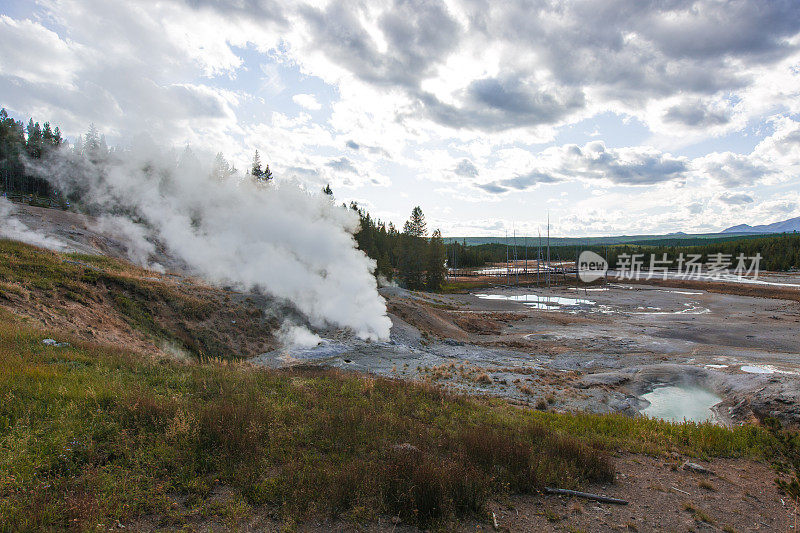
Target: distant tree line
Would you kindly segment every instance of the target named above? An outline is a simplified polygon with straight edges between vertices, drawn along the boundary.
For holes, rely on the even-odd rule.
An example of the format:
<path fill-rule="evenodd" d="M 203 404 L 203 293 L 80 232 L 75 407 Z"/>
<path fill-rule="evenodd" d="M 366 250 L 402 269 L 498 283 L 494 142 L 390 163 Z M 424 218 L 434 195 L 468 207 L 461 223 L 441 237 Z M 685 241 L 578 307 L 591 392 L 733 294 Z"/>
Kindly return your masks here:
<path fill-rule="evenodd" d="M 734 240 L 689 246 L 667 246 L 661 245 L 647 246 L 617 245 L 608 247 L 606 251 L 596 247 L 594 251 L 602 255 L 606 252 L 608 262 L 611 267 L 618 264 L 619 258 L 622 254 L 643 254 L 648 262 L 652 253 L 660 259 L 666 252 L 668 259 L 674 259 L 681 255 L 696 254 L 701 256 L 700 263 L 707 263 L 711 255 L 721 254 L 730 255 L 735 267 L 737 258 L 741 253 L 746 257 L 753 257 L 760 253 L 761 259 L 759 267 L 762 270 L 785 271 L 800 269 L 800 235 L 793 233 L 788 234 L 741 238 Z"/>
<path fill-rule="evenodd" d="M 629 244 L 580 246 L 574 245 L 550 246 L 551 261 L 574 261 L 579 253 L 584 250 L 590 250 L 606 258 L 612 268 L 618 263 L 619 257 L 625 254 L 644 254 L 645 261 L 649 261 L 652 253 L 659 259 L 666 253 L 669 259 L 676 259 L 681 254 L 700 254 L 702 263 L 708 262 L 708 256 L 720 253 L 729 254 L 735 259 L 740 253 L 750 258 L 759 253 L 762 257 L 760 265 L 761 270 L 787 271 L 800 268 L 800 235 L 794 233 L 789 234 L 762 236 L 757 235 L 739 236 L 728 236 L 717 239 L 688 239 L 683 242 L 679 239 L 666 239 L 655 244 Z M 527 254 L 528 261 L 536 261 L 539 243 L 536 239 L 527 239 L 527 250 L 525 245 L 526 241 L 517 237 L 516 247 L 511 240 L 508 245 L 501 243 L 489 243 L 469 246 L 465 243 L 451 242 L 446 245 L 448 262 L 459 268 L 471 268 L 484 266 L 493 263 L 504 263 L 507 257 L 513 260 L 515 252 L 517 260 L 524 260 Z M 545 260 L 546 241 L 542 241 L 542 260 Z"/>
<path fill-rule="evenodd" d="M 58 126 L 54 127 L 48 122 L 41 124 L 31 118 L 25 126 L 22 121 L 11 118 L 3 108 L 0 112 L 0 190 L 12 195 L 30 195 L 35 197 L 34 202 L 38 199 L 46 199 L 63 201 L 58 190 L 52 187 L 48 181 L 30 170 L 30 165 L 38 160 L 45 158 L 55 150 L 68 147 Z M 95 164 L 112 159 L 117 149 L 108 146 L 104 135 L 99 132 L 95 125 L 91 124 L 84 135 L 79 135 L 70 148 L 73 154 L 84 157 L 89 161 Z M 273 179 L 273 175 L 268 164 L 263 162 L 257 149 L 254 154 L 252 163 L 244 174 L 261 183 L 267 183 Z M 217 153 L 212 165 L 212 176 L 223 181 L 236 174 L 237 169 L 225 159 L 222 153 Z"/>
<path fill-rule="evenodd" d="M 376 274 L 390 281 L 397 278 L 404 287 L 415 290 L 440 291 L 445 281 L 447 253 L 440 231 L 436 229 L 428 238 L 427 226 L 423 212 L 418 206 L 413 209 L 409 219 L 405 223 L 401 233 L 393 224 L 373 218 L 366 210 L 351 202 L 350 208 L 359 214 L 360 226 L 354 236 L 359 249 L 377 262 Z M 322 191 L 332 196 L 331 187 L 327 186 Z"/>
<path fill-rule="evenodd" d="M 451 242 L 446 245 L 449 264 L 457 268 L 469 268 L 485 266 L 487 264 L 505 262 L 507 258 L 512 261 L 516 255 L 517 260 L 524 260 L 526 256 L 526 248 L 523 239 L 517 239 L 516 245 L 511 242 L 507 245 L 502 243 L 487 243 L 479 245 L 469 245 L 465 242 Z M 536 259 L 537 249 L 533 239 L 528 239 L 527 256 L 529 261 Z"/>
<path fill-rule="evenodd" d="M 49 122 L 42 124 L 36 122 L 31 118 L 25 126 L 22 122 L 9 117 L 6 109 L 1 109 L 0 114 L 0 187 L 7 193 L 13 193 L 25 195 L 36 195 L 42 197 L 52 197 L 58 195 L 46 180 L 36 176 L 26 168 L 26 161 L 41 159 L 53 150 L 58 149 L 64 142 L 59 127 L 52 128 Z"/>

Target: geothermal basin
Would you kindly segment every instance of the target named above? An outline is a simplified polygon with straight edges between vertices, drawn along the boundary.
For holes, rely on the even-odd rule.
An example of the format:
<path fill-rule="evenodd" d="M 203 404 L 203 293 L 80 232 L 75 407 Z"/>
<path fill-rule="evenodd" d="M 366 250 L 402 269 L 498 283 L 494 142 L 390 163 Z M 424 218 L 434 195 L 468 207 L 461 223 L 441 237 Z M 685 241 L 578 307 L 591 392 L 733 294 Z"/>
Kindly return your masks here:
<path fill-rule="evenodd" d="M 562 412 L 624 413 L 633 416 L 646 415 L 672 420 L 686 420 L 733 424 L 774 416 L 788 423 L 800 423 L 800 339 L 800 288 L 800 277 L 784 274 L 765 278 L 771 285 L 738 286 L 727 282 L 701 282 L 685 285 L 670 280 L 671 287 L 656 283 L 612 283 L 588 286 L 485 288 L 469 293 L 443 295 L 414 292 L 392 287 L 381 288 L 392 323 L 391 338 L 386 342 L 364 342 L 343 331 L 318 331 L 325 340 L 318 346 L 301 349 L 285 348 L 260 355 L 255 362 L 269 366 L 320 365 L 411 380 L 429 381 L 457 392 L 501 397 L 523 406 Z"/>

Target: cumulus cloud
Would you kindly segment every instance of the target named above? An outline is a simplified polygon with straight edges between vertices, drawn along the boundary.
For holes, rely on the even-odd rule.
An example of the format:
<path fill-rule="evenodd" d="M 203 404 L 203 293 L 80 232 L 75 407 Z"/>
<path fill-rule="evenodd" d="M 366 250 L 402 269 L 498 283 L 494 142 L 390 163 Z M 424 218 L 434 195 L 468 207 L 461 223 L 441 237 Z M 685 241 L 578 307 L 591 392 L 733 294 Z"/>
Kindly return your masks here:
<path fill-rule="evenodd" d="M 437 173 L 470 181 L 472 197 L 500 201 L 503 193 L 531 190 L 548 183 L 589 182 L 610 186 L 641 185 L 640 196 L 655 185 L 687 183 L 697 193 L 709 184 L 726 189 L 784 183 L 800 171 L 793 116 L 800 112 L 800 3 L 762 0 L 635 2 L 620 0 L 580 2 L 458 0 L 442 3 L 413 0 L 377 2 L 290 2 L 286 0 L 184 0 L 109 2 L 102 0 L 42 0 L 0 16 L 0 104 L 17 114 L 50 120 L 72 137 L 94 122 L 102 126 L 113 144 L 125 132 L 145 130 L 166 142 L 222 150 L 242 167 L 256 148 L 267 154 L 275 176 L 294 176 L 315 187 L 328 181 L 356 188 L 376 182 L 407 188 Z M 602 151 L 591 148 L 573 129 L 590 123 L 605 141 Z M 447 165 L 427 168 L 422 152 L 448 149 Z M 728 151 L 725 141 L 769 133 L 751 154 L 749 137 Z M 369 198 L 377 206 L 403 196 L 392 188 Z M 528 150 L 531 157 L 507 161 L 501 153 L 511 148 Z M 607 127 L 609 115 L 625 125 Z M 323 101 L 332 114 L 315 112 Z M 755 204 L 767 197 L 755 190 Z M 458 162 L 469 161 L 479 175 Z M 671 154 L 692 154 L 692 161 Z"/>
<path fill-rule="evenodd" d="M 152 92 L 145 100 L 164 104 L 153 116 L 182 102 L 182 94 L 167 89 L 196 79 L 193 67 L 206 77 L 234 75 L 244 61 L 239 48 L 252 44 L 335 84 L 356 80 L 379 91 L 396 90 L 405 95 L 409 108 L 397 111 L 402 118 L 418 105 L 425 117 L 447 127 L 495 131 L 546 124 L 555 125 L 604 108 L 643 112 L 645 102 L 686 94 L 687 100 L 668 109 L 663 119 L 696 128 L 718 126 L 730 120 L 726 112 L 701 107 L 692 96 L 744 91 L 755 82 L 755 72 L 797 54 L 800 9 L 795 2 L 653 2 L 628 3 L 617 0 L 556 4 L 515 0 L 490 7 L 485 0 L 464 0 L 445 4 L 416 0 L 369 4 L 332 2 L 323 7 L 280 0 L 221 2 L 209 0 L 174 0 L 154 5 L 143 0 L 115 4 L 96 0 L 63 0 L 43 3 L 47 18 L 68 31 L 57 32 L 36 22 L 2 17 L 0 60 L 5 74 L 40 85 L 82 81 L 73 98 L 95 85 L 107 89 L 106 99 L 119 107 L 118 121 L 133 114 L 127 108 L 142 87 L 124 88 L 139 78 L 166 90 Z M 294 100 L 308 109 L 318 109 L 313 96 L 298 93 Z M 33 63 L 17 51 L 47 50 Z M 219 106 L 199 105 L 199 109 L 219 118 Z M 170 117 L 199 111 L 193 106 Z M 142 61 L 140 51 L 147 50 L 147 61 Z M 462 76 L 450 76 L 456 66 Z"/>
<path fill-rule="evenodd" d="M 695 202 L 688 205 L 687 209 L 690 214 L 695 215 L 702 213 L 704 211 L 704 207 L 702 203 Z"/>
<path fill-rule="evenodd" d="M 786 117 L 781 117 L 773 120 L 774 131 L 757 144 L 751 153 L 743 154 L 728 152 L 714 152 L 695 159 L 692 164 L 697 175 L 710 178 L 727 187 L 751 186 L 770 180 L 784 181 L 795 178 L 800 170 L 800 122 Z"/>
<path fill-rule="evenodd" d="M 726 193 L 721 194 L 719 198 L 722 202 L 726 204 L 735 206 L 740 205 L 750 204 L 754 202 L 754 199 L 750 195 L 743 193 Z"/>
<path fill-rule="evenodd" d="M 530 172 L 516 176 L 512 178 L 502 179 L 486 183 L 476 184 L 477 187 L 487 192 L 495 194 L 508 192 L 512 190 L 520 191 L 529 189 L 541 184 L 548 184 L 560 182 L 562 179 L 553 174 L 535 170 Z"/>
<path fill-rule="evenodd" d="M 730 120 L 730 116 L 723 110 L 716 110 L 698 100 L 692 101 L 684 101 L 669 108 L 664 115 L 664 119 L 669 122 L 679 123 L 688 126 L 697 127 L 717 126 L 727 124 Z"/>
<path fill-rule="evenodd" d="M 501 130 L 510 128 L 554 123 L 586 105 L 582 91 L 571 88 L 540 88 L 534 83 L 513 78 L 507 79 L 486 78 L 473 81 L 464 91 L 464 98 L 460 106 L 443 102 L 431 94 L 420 94 L 419 101 L 424 105 L 424 112 L 432 119 L 444 125 L 455 128 L 474 128 L 484 130 Z"/>
<path fill-rule="evenodd" d="M 719 153 L 715 152 L 699 158 L 694 161 L 694 168 L 704 177 L 709 177 L 726 187 L 733 187 L 755 185 L 771 170 L 749 155 L 738 154 L 729 152 Z"/>
<path fill-rule="evenodd" d="M 212 75 L 236 68 L 241 62 L 223 39 L 220 44 L 219 31 L 204 32 L 210 23 L 208 12 L 189 18 L 193 26 L 192 31 L 180 31 L 175 22 L 181 21 L 181 11 L 189 9 L 179 3 L 162 5 L 154 16 L 145 16 L 144 5 L 135 2 L 109 3 L 96 0 L 61 0 L 56 3 L 43 3 L 49 16 L 41 18 L 53 23 L 55 30 L 28 20 L 14 20 L 4 15 L 0 20 L 0 87 L 4 96 L 2 104 L 12 109 L 37 111 L 69 132 L 82 131 L 90 121 L 105 125 L 110 132 L 146 130 L 170 141 L 186 140 L 187 134 L 180 128 L 221 124 L 233 120 L 236 97 L 233 92 L 196 81 L 204 75 Z"/>
<path fill-rule="evenodd" d="M 466 159 L 462 159 L 456 166 L 454 170 L 453 170 L 456 175 L 464 177 L 468 177 L 473 178 L 478 176 L 479 172 L 475 166 L 470 160 Z"/>
<path fill-rule="evenodd" d="M 317 101 L 315 96 L 311 94 L 295 94 L 292 98 L 295 103 L 302 107 L 306 109 L 313 110 L 318 110 L 322 108 L 321 104 Z"/>
<path fill-rule="evenodd" d="M 30 83 L 51 83 L 67 87 L 73 82 L 76 69 L 80 63 L 81 48 L 72 46 L 53 31 L 46 28 L 39 23 L 28 20 L 16 20 L 4 15 L 0 15 L 0 69 L 5 77 L 18 78 Z M 25 49 L 25 56 L 19 53 Z"/>
<path fill-rule="evenodd" d="M 358 174 L 358 171 L 351 161 L 351 160 L 346 157 L 342 157 L 340 158 L 331 160 L 325 165 L 337 171 L 353 173 L 354 174 Z"/>
<path fill-rule="evenodd" d="M 602 141 L 593 141 L 581 147 L 577 145 L 568 145 L 546 149 L 540 155 L 541 165 L 527 172 L 511 178 L 500 179 L 475 186 L 491 193 L 503 193 L 513 190 L 526 190 L 540 184 L 556 183 L 576 178 L 592 181 L 604 180 L 616 185 L 651 185 L 684 179 L 690 166 L 687 159 L 660 152 L 652 148 L 645 147 L 608 149 Z"/>
<path fill-rule="evenodd" d="M 375 14 L 370 12 L 365 6 L 354 3 L 331 2 L 324 10 L 305 5 L 299 10 L 309 27 L 310 47 L 320 50 L 329 60 L 346 69 L 362 80 L 382 86 L 416 87 L 425 76 L 431 73 L 435 63 L 456 46 L 462 30 L 443 4 L 418 0 L 393 2 L 390 9 Z M 372 33 L 366 26 L 363 19 L 371 19 L 374 26 Z M 380 35 L 381 39 L 376 39 L 373 35 Z"/>
<path fill-rule="evenodd" d="M 773 133 L 762 140 L 755 148 L 752 153 L 753 159 L 764 165 L 772 166 L 775 171 L 783 174 L 787 177 L 795 177 L 800 169 L 800 121 L 785 117 L 778 117 L 771 121 L 774 128 Z"/>

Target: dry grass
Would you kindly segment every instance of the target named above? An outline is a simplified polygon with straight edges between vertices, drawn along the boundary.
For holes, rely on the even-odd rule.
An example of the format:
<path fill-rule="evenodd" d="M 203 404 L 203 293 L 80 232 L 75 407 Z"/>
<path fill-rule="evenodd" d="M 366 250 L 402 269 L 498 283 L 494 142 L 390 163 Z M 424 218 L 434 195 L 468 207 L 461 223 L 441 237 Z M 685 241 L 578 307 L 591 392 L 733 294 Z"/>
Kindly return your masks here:
<path fill-rule="evenodd" d="M 688 512 L 691 513 L 695 521 L 702 522 L 713 525 L 715 523 L 714 519 L 705 512 L 694 505 L 688 502 L 683 504 L 683 509 Z"/>
<path fill-rule="evenodd" d="M 712 492 L 716 492 L 717 490 L 715 486 L 709 482 L 705 480 L 701 480 L 698 484 L 698 486 L 702 489 L 707 490 Z"/>

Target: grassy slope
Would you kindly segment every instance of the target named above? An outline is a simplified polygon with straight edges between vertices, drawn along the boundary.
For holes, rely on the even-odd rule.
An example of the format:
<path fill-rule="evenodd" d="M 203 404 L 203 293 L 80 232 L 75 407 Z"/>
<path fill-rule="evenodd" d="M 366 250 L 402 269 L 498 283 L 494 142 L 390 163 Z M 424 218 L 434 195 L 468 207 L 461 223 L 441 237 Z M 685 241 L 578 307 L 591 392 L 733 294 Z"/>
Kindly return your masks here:
<path fill-rule="evenodd" d="M 399 514 L 408 522 L 427 523 L 448 515 L 478 513 L 488 495 L 504 490 L 531 491 L 548 482 L 575 486 L 584 480 L 612 480 L 612 465 L 600 454 L 576 440 L 559 436 L 517 410 L 448 396 L 435 389 L 388 380 L 319 371 L 295 372 L 262 371 L 239 364 L 189 364 L 144 358 L 111 348 L 78 342 L 63 348 L 43 346 L 43 333 L 9 319 L 0 329 L 0 496 L 0 523 L 12 528 L 63 527 L 75 521 L 84 526 L 157 513 L 167 525 L 182 523 L 184 513 L 246 513 L 263 504 L 285 520 L 315 513 Z M 216 485 L 231 487 L 237 495 L 233 508 L 208 509 L 207 497 Z M 176 511 L 171 502 L 179 495 L 189 497 L 188 509 Z"/>
<path fill-rule="evenodd" d="M 149 357 L 113 346 L 85 341 L 62 331 L 47 329 L 0 308 L 0 530 L 76 527 L 87 530 L 148 515 L 157 525 L 178 526 L 215 516 L 233 526 L 253 514 L 290 522 L 321 515 L 357 520 L 382 514 L 399 515 L 407 522 L 426 525 L 457 516 L 479 515 L 487 499 L 509 492 L 532 492 L 549 483 L 573 489 L 592 481 L 612 481 L 614 463 L 607 457 L 618 450 L 657 453 L 673 450 L 700 456 L 742 456 L 768 459 L 775 451 L 775 441 L 764 429 L 749 427 L 729 430 L 708 425 L 682 425 L 616 416 L 566 415 L 523 410 L 495 400 L 461 398 L 424 385 L 328 371 L 266 371 L 241 363 L 196 364 Z M 45 336 L 70 341 L 71 347 L 48 347 L 41 342 Z M 39 284 L 51 265 L 45 262 L 30 277 Z M 215 496 L 222 487 L 230 496 L 222 501 Z M 12 276 L 28 275 L 15 267 Z"/>

